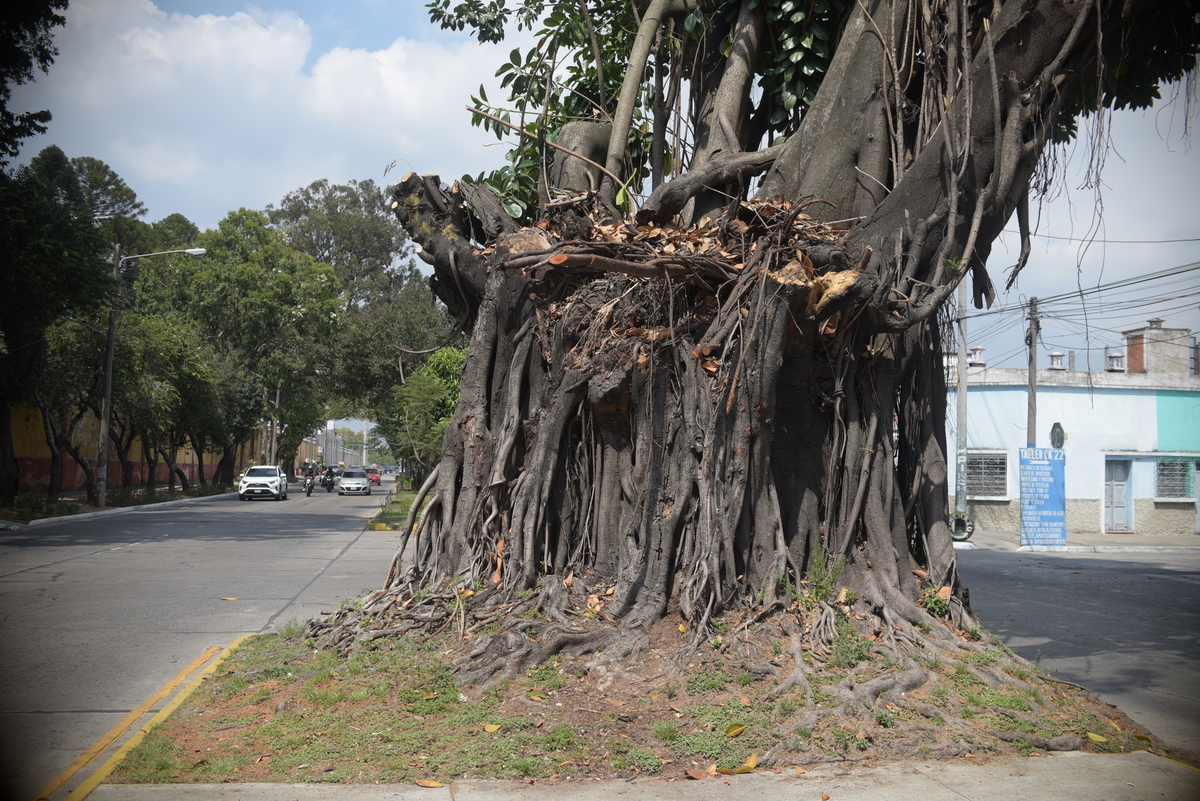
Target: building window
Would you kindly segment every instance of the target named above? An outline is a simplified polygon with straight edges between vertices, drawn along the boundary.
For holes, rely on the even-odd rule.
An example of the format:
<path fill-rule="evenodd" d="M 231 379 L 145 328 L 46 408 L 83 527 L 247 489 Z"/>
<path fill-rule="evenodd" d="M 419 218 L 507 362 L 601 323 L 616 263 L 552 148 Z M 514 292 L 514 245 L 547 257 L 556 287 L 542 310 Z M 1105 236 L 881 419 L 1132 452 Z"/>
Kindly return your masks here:
<path fill-rule="evenodd" d="M 1161 458 L 1157 461 L 1155 495 L 1159 498 L 1192 498 L 1194 490 L 1194 470 L 1192 460 L 1180 458 Z"/>
<path fill-rule="evenodd" d="M 1008 498 L 1008 485 L 1007 454 L 1002 452 L 993 453 L 968 453 L 966 467 L 967 492 L 970 497 L 981 498 Z"/>

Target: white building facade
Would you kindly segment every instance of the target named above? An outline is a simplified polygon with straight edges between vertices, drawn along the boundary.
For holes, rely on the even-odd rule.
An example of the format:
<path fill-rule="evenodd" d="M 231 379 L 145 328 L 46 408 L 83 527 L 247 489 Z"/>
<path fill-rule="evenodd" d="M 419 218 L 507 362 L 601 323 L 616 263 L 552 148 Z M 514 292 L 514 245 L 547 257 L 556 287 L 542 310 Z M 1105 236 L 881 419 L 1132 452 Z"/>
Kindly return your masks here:
<path fill-rule="evenodd" d="M 1152 320 L 1149 327 L 1126 332 L 1126 353 L 1110 355 L 1106 372 L 1079 372 L 1062 365 L 1062 354 L 1051 354 L 1051 369 L 1037 370 L 1037 447 L 1051 447 L 1051 430 L 1057 423 L 1064 433 L 1066 518 L 1068 532 L 1138 532 L 1156 534 L 1188 534 L 1200 531 L 1200 378 L 1197 374 L 1197 345 L 1189 330 L 1162 328 L 1160 320 Z M 967 370 L 967 473 L 968 513 L 981 529 L 1016 531 L 1020 528 L 1019 449 L 1026 446 L 1028 370 L 986 367 L 976 354 Z M 955 386 L 949 376 L 947 445 L 953 450 L 957 431 Z M 947 459 L 953 488 L 956 461 L 952 452 Z"/>

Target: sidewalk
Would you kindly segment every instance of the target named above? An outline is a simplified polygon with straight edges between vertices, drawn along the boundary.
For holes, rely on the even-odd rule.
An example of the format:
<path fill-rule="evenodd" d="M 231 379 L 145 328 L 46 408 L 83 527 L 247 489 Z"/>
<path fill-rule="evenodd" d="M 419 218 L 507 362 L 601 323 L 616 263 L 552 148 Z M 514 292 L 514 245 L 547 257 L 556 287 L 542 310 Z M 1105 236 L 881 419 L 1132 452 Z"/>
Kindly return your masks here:
<path fill-rule="evenodd" d="M 751 775 L 708 778 L 698 781 L 671 777 L 632 780 L 502 781 L 459 781 L 442 788 L 424 789 L 411 784 L 377 785 L 303 784 L 137 785 L 101 785 L 89 796 L 94 801 L 191 801 L 195 799 L 238 799 L 242 801 L 406 801 L 419 798 L 428 801 L 601 801 L 622 797 L 627 801 L 653 801 L 685 797 L 692 801 L 755 801 L 771 797 L 839 801 L 964 801 L 1029 801 L 1153 799 L 1164 801 L 1194 801 L 1200 794 L 1200 771 L 1144 752 L 1122 755 L 1102 755 L 1071 753 L 983 762 L 967 758 L 941 762 L 896 763 L 872 769 L 845 764 L 815 766 L 801 775 L 788 768 L 777 774 L 763 769 Z"/>
<path fill-rule="evenodd" d="M 1159 552 L 1200 553 L 1200 535 L 1164 535 L 1133 533 L 1068 533 L 1066 546 L 1021 546 L 1019 532 L 1007 531 L 976 531 L 967 543 L 956 543 L 955 547 L 959 549 L 977 549 L 998 551 L 1092 553 L 1124 553 Z"/>

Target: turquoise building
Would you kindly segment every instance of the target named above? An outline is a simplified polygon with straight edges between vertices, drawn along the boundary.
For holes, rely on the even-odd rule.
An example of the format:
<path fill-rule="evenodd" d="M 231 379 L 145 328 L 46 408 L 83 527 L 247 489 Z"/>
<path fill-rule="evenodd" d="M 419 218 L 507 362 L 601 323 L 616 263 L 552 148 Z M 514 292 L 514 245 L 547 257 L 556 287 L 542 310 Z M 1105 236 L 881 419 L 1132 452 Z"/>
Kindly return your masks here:
<path fill-rule="evenodd" d="M 1051 447 L 1051 429 L 1058 423 L 1065 435 L 1065 487 L 1067 530 L 1077 532 L 1184 534 L 1200 532 L 1200 377 L 1197 373 L 1197 342 L 1189 329 L 1162 328 L 1162 320 L 1150 320 L 1149 326 L 1125 332 L 1125 352 L 1108 354 L 1103 372 L 1078 371 L 1058 353 L 1049 354 L 1050 367 L 1037 370 L 1037 447 Z M 967 472 L 968 512 L 980 529 L 1019 531 L 1018 450 L 1026 445 L 1028 370 L 986 367 L 977 348 L 967 366 Z M 947 443 L 953 452 L 957 433 L 955 371 L 950 369 Z M 947 459 L 953 488 L 956 463 L 952 452 Z"/>

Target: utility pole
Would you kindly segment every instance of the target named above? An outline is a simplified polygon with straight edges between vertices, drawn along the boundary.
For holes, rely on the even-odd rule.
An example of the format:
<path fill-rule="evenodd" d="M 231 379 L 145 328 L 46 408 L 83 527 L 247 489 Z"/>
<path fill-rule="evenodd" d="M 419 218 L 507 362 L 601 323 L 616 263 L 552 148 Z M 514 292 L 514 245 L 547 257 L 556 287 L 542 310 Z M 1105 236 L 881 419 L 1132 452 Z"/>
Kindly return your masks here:
<path fill-rule="evenodd" d="M 274 466 L 277 462 L 277 449 L 279 418 L 280 387 L 277 382 L 274 405 L 270 427 L 269 459 L 268 463 Z"/>
<path fill-rule="evenodd" d="M 1037 297 L 1030 297 L 1030 323 L 1027 336 L 1027 342 L 1029 349 L 1027 427 L 1027 447 L 1032 448 L 1036 447 L 1036 427 L 1037 345 L 1040 332 L 1040 323 L 1037 306 Z"/>
<path fill-rule="evenodd" d="M 96 485 L 97 505 L 102 508 L 106 506 L 106 495 L 109 429 L 111 413 L 113 368 L 115 341 L 116 300 L 114 299 L 110 312 L 105 350 L 104 367 L 104 379 L 101 414 L 99 425 L 99 437 L 95 478 Z M 120 255 L 120 247 L 119 243 L 114 246 L 113 267 L 113 280 L 119 279 Z"/>
<path fill-rule="evenodd" d="M 958 338 L 957 361 L 956 463 L 955 484 L 955 515 L 967 515 L 967 483 L 966 479 L 967 465 L 967 342 L 965 316 L 967 304 L 967 289 L 965 279 L 958 285 Z"/>

